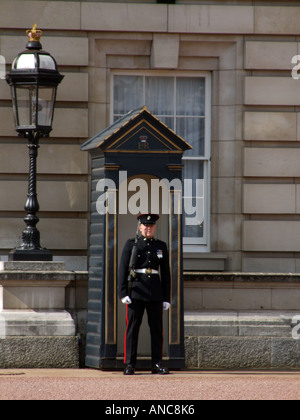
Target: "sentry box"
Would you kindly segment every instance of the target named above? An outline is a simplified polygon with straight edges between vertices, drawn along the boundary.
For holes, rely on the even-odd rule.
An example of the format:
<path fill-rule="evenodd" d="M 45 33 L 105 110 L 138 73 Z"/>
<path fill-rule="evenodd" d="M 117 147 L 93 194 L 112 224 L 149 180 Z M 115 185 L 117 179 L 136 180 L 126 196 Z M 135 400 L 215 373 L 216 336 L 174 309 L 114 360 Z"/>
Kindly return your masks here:
<path fill-rule="evenodd" d="M 164 355 L 163 364 L 172 369 L 178 369 L 185 366 L 184 347 L 182 256 L 182 171 L 183 167 L 182 158 L 184 151 L 191 149 L 190 145 L 149 112 L 145 106 L 127 114 L 82 145 L 81 150 L 90 153 L 92 165 L 91 182 L 89 268 L 87 330 L 86 351 L 86 366 L 101 369 L 123 369 L 125 321 L 125 307 L 119 302 L 117 291 L 118 263 L 124 245 L 127 239 L 135 236 L 137 220 L 137 214 L 150 212 L 159 214 L 160 218 L 157 225 L 156 237 L 166 242 L 169 248 L 171 275 L 171 305 L 169 311 L 164 313 Z M 150 340 L 149 327 L 142 325 L 139 336 L 138 361 L 136 368 L 150 368 Z"/>

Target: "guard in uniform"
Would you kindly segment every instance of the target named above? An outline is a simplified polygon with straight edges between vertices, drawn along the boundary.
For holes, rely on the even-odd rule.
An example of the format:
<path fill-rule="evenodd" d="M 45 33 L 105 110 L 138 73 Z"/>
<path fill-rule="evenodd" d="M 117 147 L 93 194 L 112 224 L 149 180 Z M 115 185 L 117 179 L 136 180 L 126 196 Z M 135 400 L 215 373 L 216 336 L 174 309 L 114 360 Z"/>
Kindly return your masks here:
<path fill-rule="evenodd" d="M 124 362 L 126 366 L 124 374 L 133 376 L 137 357 L 138 336 L 145 309 L 148 316 L 148 323 L 150 328 L 151 340 L 152 370 L 152 374 L 169 374 L 168 368 L 162 366 L 163 336 L 163 323 L 162 310 L 169 310 L 170 302 L 170 272 L 168 250 L 165 242 L 155 239 L 154 235 L 156 228 L 156 222 L 159 218 L 159 215 L 149 214 L 142 214 L 137 217 L 140 223 L 139 228 L 141 235 L 137 242 L 137 260 L 135 270 L 136 275 L 133 288 L 129 291 L 128 284 L 129 265 L 131 254 L 135 241 L 134 239 L 129 239 L 124 246 L 119 268 L 119 297 L 126 306 L 126 328 L 124 344 Z"/>

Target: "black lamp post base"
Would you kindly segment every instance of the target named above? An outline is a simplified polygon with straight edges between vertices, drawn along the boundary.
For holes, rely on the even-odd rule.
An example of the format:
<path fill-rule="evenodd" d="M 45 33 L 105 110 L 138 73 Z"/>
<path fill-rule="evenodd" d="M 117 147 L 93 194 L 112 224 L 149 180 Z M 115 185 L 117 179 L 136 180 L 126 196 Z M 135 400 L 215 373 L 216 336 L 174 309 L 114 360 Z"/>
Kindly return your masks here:
<path fill-rule="evenodd" d="M 34 250 L 26 249 L 14 249 L 9 256 L 10 261 L 51 261 L 53 260 L 53 256 L 51 252 L 49 250 L 45 249 L 32 249 Z"/>

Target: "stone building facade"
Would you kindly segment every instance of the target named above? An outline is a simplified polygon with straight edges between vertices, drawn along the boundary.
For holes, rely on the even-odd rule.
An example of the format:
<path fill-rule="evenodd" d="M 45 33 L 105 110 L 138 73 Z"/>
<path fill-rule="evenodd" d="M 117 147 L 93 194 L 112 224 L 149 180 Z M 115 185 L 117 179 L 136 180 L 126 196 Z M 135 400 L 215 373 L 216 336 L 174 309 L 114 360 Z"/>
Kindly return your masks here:
<path fill-rule="evenodd" d="M 28 156 L 26 142 L 15 134 L 9 88 L 4 79 L 3 63 L 9 68 L 14 57 L 24 49 L 27 41 L 25 31 L 35 23 L 45 32 L 41 41 L 44 49 L 56 58 L 60 72 L 66 75 L 59 89 L 51 138 L 41 140 L 38 162 L 39 227 L 42 245 L 52 250 L 56 261 L 65 260 L 67 270 L 85 271 L 88 267 L 90 182 L 91 166 L 88 154 L 79 150 L 83 143 L 104 129 L 131 107 L 145 105 L 155 114 L 155 103 L 151 103 L 151 92 L 173 92 L 172 101 L 159 100 L 158 116 L 195 148 L 183 161 L 190 175 L 203 179 L 203 217 L 196 228 L 186 230 L 184 241 L 184 257 L 186 310 L 299 310 L 299 306 L 300 224 L 300 171 L 299 167 L 300 149 L 300 65 L 300 10 L 298 0 L 260 0 L 179 0 L 175 1 L 133 0 L 123 1 L 1 0 L 0 35 L 0 260 L 7 261 L 10 250 L 20 244 L 27 188 Z M 201 330 L 202 326 L 190 320 L 191 336 L 217 334 Z M 238 348 L 240 340 L 235 317 L 232 322 L 236 332 L 229 332 Z M 270 341 L 262 339 L 263 355 Z M 200 278 L 193 274 L 201 272 L 212 273 Z M 214 272 L 223 272 L 225 276 L 214 276 Z M 249 341 L 249 349 L 253 348 L 253 340 Z M 279 277 L 262 274 L 277 273 Z M 280 330 L 281 322 L 273 324 Z"/>
<path fill-rule="evenodd" d="M 80 144 L 113 122 L 114 75 L 130 76 L 207 78 L 205 151 L 206 179 L 205 213 L 206 235 L 205 242 L 185 245 L 185 269 L 251 272 L 298 272 L 300 254 L 299 229 L 299 173 L 298 162 L 300 81 L 292 77 L 291 71 L 298 63 L 291 60 L 300 53 L 298 18 L 300 10 L 296 1 L 209 1 L 178 1 L 174 4 L 159 4 L 155 1 L 28 1 L 2 0 L 0 21 L 1 33 L 0 51 L 8 67 L 17 53 L 25 49 L 26 39 L 25 31 L 35 23 L 44 31 L 42 46 L 56 58 L 65 79 L 59 88 L 53 131 L 50 138 L 42 141 L 38 160 L 41 244 L 53 251 L 56 259 L 66 259 L 69 269 L 87 269 L 88 237 L 89 178 L 89 157 L 80 151 Z M 26 192 L 28 165 L 26 143 L 15 136 L 9 89 L 4 79 L 0 79 L 0 221 L 0 252 L 2 261 L 6 259 L 9 251 L 19 244 L 23 223 L 22 218 Z"/>

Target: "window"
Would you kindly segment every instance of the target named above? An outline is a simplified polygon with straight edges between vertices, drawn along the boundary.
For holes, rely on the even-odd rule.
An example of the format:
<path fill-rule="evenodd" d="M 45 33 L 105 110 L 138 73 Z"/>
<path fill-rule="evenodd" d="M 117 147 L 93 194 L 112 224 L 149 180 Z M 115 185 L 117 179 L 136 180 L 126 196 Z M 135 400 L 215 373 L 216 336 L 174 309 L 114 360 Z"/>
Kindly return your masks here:
<path fill-rule="evenodd" d="M 190 204 L 189 208 L 183 207 L 183 242 L 185 251 L 209 251 L 210 199 L 209 191 L 210 173 L 210 73 L 196 74 L 177 73 L 171 76 L 166 73 L 149 72 L 148 74 L 136 73 L 114 73 L 112 80 L 112 114 L 113 121 L 119 118 L 128 112 L 144 105 L 157 117 L 180 136 L 193 146 L 192 150 L 186 151 L 183 158 L 184 168 L 183 179 L 188 181 L 184 186 L 184 196 Z"/>

